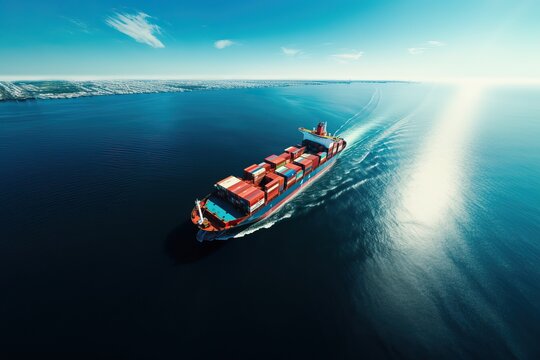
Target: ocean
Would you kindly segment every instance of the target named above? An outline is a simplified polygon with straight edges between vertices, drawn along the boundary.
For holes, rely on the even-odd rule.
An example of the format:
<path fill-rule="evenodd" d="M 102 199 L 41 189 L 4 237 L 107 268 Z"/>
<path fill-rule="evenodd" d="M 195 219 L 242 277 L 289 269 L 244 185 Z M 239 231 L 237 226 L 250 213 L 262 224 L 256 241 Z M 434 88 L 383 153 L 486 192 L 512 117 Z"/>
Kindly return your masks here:
<path fill-rule="evenodd" d="M 448 358 L 533 359 L 540 357 L 540 177 L 540 86 L 444 85 L 384 82 L 316 83 L 303 82 L 250 84 L 205 84 L 179 92 L 167 88 L 101 93 L 79 89 L 51 91 L 26 86 L 26 93 L 4 83 L 4 100 L 35 98 L 27 101 L 0 101 L 0 288 L 0 355 L 5 358 L 53 356 L 57 358 L 268 359 Z M 328 121 L 328 129 L 344 137 L 349 143 L 335 167 L 275 215 L 228 240 L 198 244 L 189 216 L 195 200 L 210 192 L 215 182 L 301 141 L 298 126 L 313 127 L 319 121 Z"/>

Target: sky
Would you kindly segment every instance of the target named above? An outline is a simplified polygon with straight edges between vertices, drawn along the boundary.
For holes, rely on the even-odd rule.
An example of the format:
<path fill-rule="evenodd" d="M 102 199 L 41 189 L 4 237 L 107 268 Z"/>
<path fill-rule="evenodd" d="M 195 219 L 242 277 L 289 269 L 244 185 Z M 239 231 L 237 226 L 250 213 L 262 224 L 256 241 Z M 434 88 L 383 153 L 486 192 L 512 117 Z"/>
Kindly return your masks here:
<path fill-rule="evenodd" d="M 237 79 L 347 79 L 416 80 L 482 78 L 540 79 L 540 0 L 455 0 L 451 1 L 347 0 L 293 0 L 167 1 L 163 0 L 135 1 L 0 0 L 0 79 L 122 78 Z"/>

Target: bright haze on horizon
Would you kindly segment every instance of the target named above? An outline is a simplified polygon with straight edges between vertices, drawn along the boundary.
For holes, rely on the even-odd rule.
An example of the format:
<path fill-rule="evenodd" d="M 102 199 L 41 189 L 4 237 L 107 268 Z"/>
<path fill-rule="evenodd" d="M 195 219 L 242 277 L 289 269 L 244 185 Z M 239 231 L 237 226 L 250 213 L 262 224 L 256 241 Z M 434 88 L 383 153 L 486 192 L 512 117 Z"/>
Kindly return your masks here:
<path fill-rule="evenodd" d="M 0 79 L 79 78 L 284 79 L 380 79 L 413 80 L 462 79 L 470 78 L 531 80 L 540 78 L 540 20 L 540 2 L 531 0 L 435 1 L 304 1 L 185 1 L 181 2 L 149 1 L 23 1 L 0 0 Z"/>

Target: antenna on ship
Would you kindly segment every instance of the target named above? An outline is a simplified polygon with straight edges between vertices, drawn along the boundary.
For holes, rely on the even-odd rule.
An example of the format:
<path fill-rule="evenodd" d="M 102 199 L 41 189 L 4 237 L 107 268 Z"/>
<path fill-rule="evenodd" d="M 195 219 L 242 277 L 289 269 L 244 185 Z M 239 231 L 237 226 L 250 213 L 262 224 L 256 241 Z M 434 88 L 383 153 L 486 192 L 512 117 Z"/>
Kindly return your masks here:
<path fill-rule="evenodd" d="M 197 199 L 196 198 L 195 204 L 196 204 L 199 216 L 198 224 L 201 225 L 203 224 L 204 220 L 202 212 L 200 205 L 200 201 Z"/>

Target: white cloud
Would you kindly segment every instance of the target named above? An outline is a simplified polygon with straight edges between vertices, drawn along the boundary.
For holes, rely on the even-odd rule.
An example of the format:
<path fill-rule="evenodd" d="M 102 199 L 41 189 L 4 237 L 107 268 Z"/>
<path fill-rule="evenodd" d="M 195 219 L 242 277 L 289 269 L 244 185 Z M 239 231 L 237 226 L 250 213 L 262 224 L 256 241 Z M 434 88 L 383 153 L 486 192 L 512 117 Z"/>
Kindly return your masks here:
<path fill-rule="evenodd" d="M 428 43 L 427 44 L 431 46 L 440 47 L 445 45 L 446 44 L 442 42 L 437 40 L 430 40 L 426 42 Z"/>
<path fill-rule="evenodd" d="M 413 55 L 417 55 L 423 53 L 432 48 L 437 47 L 441 47 L 446 45 L 445 43 L 438 40 L 429 40 L 417 47 L 412 47 L 407 49 L 410 54 Z"/>
<path fill-rule="evenodd" d="M 228 39 L 221 39 L 223 40 L 219 40 L 214 43 L 215 48 L 219 49 L 223 49 L 230 46 L 235 44 L 236 43 Z"/>
<path fill-rule="evenodd" d="M 124 14 L 118 13 L 113 17 L 106 18 L 106 23 L 117 30 L 129 36 L 138 42 L 143 43 L 155 48 L 165 48 L 164 44 L 156 37 L 156 34 L 160 34 L 161 30 L 159 26 L 148 22 L 150 16 L 142 12 L 135 14 Z"/>
<path fill-rule="evenodd" d="M 412 48 L 408 48 L 408 52 L 412 55 L 416 55 L 419 54 L 424 53 L 426 49 L 422 47 L 410 47 Z"/>
<path fill-rule="evenodd" d="M 87 25 L 87 24 L 80 20 L 74 18 L 70 18 L 64 17 L 64 18 L 77 28 L 80 32 L 81 31 L 85 33 L 90 33 L 89 29 Z"/>
<path fill-rule="evenodd" d="M 333 54 L 331 56 L 341 62 L 346 62 L 359 60 L 363 55 L 363 52 L 352 51 L 348 53 Z"/>
<path fill-rule="evenodd" d="M 294 56 L 302 54 L 302 50 L 301 49 L 289 48 L 285 47 L 281 47 L 282 52 L 286 55 L 289 56 Z"/>

